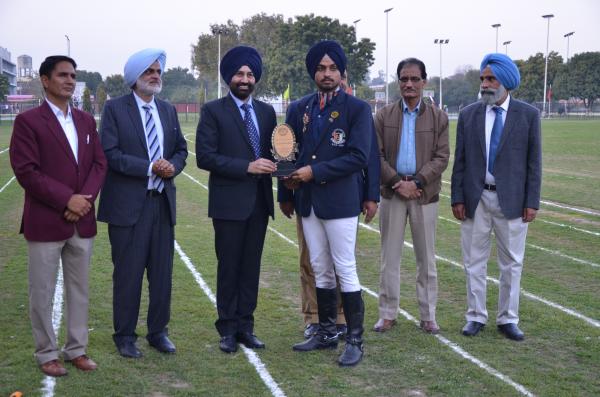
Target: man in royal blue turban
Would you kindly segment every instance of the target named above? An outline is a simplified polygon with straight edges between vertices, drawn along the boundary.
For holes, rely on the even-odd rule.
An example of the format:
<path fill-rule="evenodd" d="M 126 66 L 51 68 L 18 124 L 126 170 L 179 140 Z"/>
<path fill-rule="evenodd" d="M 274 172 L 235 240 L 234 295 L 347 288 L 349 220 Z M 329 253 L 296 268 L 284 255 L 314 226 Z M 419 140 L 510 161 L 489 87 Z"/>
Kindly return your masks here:
<path fill-rule="evenodd" d="M 248 46 L 241 45 L 232 48 L 223 57 L 220 64 L 220 72 L 223 79 L 229 86 L 232 78 L 238 71 L 244 65 L 249 67 L 253 74 L 257 83 L 260 79 L 262 74 L 262 60 L 260 55 L 256 49 Z"/>
<path fill-rule="evenodd" d="M 511 340 L 519 341 L 524 339 L 524 333 L 518 328 L 520 285 L 528 224 L 535 219 L 540 201 L 541 177 L 541 139 L 539 110 L 513 97 L 511 92 L 519 86 L 520 80 L 519 70 L 513 61 L 505 54 L 493 53 L 485 56 L 480 67 L 480 88 L 481 100 L 464 108 L 459 114 L 454 162 L 451 185 L 451 201 L 453 214 L 461 223 L 461 234 L 464 266 L 467 279 L 467 301 L 466 324 L 462 330 L 464 336 L 476 336 L 487 323 L 486 292 L 487 264 L 490 253 L 490 237 L 493 230 L 496 240 L 500 278 L 498 309 L 495 322 L 499 331 Z"/>
<path fill-rule="evenodd" d="M 323 40 L 312 46 L 308 52 L 305 60 L 307 71 L 310 76 L 314 81 L 317 67 L 324 56 L 328 55 L 337 67 L 343 76 L 346 70 L 347 60 L 345 53 L 338 42 L 331 40 Z"/>
<path fill-rule="evenodd" d="M 166 53 L 164 50 L 155 48 L 147 48 L 131 55 L 125 65 L 124 70 L 124 78 L 126 83 L 129 87 L 133 87 L 137 80 L 146 70 L 151 65 L 155 62 L 158 62 L 160 66 L 160 75 L 165 72 L 166 57 Z"/>
<path fill-rule="evenodd" d="M 131 93 L 107 101 L 103 112 L 100 132 L 101 142 L 109 164 L 107 176 L 100 197 L 98 219 L 107 223 L 114 267 L 113 274 L 113 338 L 120 356 L 131 358 L 141 358 L 142 353 L 135 344 L 144 273 L 147 274 L 149 295 L 146 338 L 150 346 L 162 353 L 174 353 L 176 348 L 168 337 L 168 326 L 170 314 L 176 199 L 174 179 L 184 168 L 187 155 L 187 146 L 182 134 L 175 106 L 156 97 L 162 87 L 161 76 L 165 70 L 166 53 L 159 49 L 146 49 L 133 54 L 128 60 L 124 68 L 126 84 L 132 89 Z"/>
<path fill-rule="evenodd" d="M 219 349 L 227 354 L 237 352 L 239 342 L 249 348 L 264 348 L 265 344 L 254 333 L 254 313 L 257 303 L 261 258 L 269 217 L 274 215 L 271 173 L 277 169 L 271 158 L 271 134 L 276 126 L 276 115 L 272 106 L 255 98 L 251 94 L 262 73 L 261 57 L 253 47 L 237 46 L 228 51 L 222 59 L 220 67 L 221 75 L 230 88 L 228 95 L 207 103 L 203 106 L 196 134 L 196 157 L 198 167 L 210 172 L 208 215 L 212 218 L 215 238 L 215 249 L 218 260 L 216 302 L 218 318 L 214 324 L 220 336 Z"/>

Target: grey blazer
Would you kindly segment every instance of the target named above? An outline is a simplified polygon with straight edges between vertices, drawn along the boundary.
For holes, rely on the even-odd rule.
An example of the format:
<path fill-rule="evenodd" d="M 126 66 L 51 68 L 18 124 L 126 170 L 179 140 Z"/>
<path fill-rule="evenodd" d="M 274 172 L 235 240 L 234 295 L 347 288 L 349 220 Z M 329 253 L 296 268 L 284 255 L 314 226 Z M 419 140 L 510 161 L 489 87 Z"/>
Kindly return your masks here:
<path fill-rule="evenodd" d="M 541 127 L 539 111 L 530 105 L 511 97 L 503 131 L 495 162 L 494 174 L 499 202 L 503 215 L 508 219 L 514 219 L 522 216 L 524 208 L 539 209 L 541 182 Z M 473 218 L 484 187 L 486 170 L 485 117 L 486 108 L 485 104 L 478 102 L 464 108 L 459 115 L 457 130 L 455 155 L 451 183 L 451 204 L 463 203 L 466 208 L 466 217 Z"/>

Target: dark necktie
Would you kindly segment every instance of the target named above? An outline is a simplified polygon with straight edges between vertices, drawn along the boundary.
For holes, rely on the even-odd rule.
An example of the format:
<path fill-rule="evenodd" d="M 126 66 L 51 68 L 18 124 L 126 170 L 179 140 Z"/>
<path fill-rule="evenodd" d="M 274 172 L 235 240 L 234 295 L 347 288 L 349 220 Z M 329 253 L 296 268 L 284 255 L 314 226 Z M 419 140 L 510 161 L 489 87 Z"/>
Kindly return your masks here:
<path fill-rule="evenodd" d="M 492 109 L 496 112 L 496 115 L 492 129 L 490 140 L 489 154 L 488 165 L 488 170 L 492 175 L 493 173 L 495 159 L 500 141 L 504 124 L 502 114 L 503 108 L 495 105 Z"/>
<path fill-rule="evenodd" d="M 244 120 L 249 138 L 256 159 L 260 157 L 260 140 L 258 131 L 253 121 L 250 111 L 250 105 L 244 103 L 241 107 L 244 112 Z"/>
<path fill-rule="evenodd" d="M 148 144 L 149 156 L 151 162 L 153 163 L 161 157 L 160 150 L 160 143 L 158 139 L 158 135 L 156 130 L 156 126 L 151 112 L 152 108 L 150 105 L 144 105 L 143 108 L 146 113 L 145 127 Z M 161 192 L 164 186 L 164 182 L 162 178 L 155 174 L 153 174 L 150 176 L 152 188 Z"/>

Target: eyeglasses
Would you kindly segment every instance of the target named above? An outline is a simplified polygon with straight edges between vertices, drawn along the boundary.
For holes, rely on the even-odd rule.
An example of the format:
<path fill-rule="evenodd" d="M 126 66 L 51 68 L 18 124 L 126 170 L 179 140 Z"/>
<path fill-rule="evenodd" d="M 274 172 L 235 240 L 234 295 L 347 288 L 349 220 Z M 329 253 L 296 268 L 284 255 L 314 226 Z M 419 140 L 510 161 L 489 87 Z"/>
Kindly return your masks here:
<path fill-rule="evenodd" d="M 398 80 L 400 80 L 400 82 L 405 84 L 406 83 L 409 81 L 413 83 L 418 83 L 422 81 L 423 79 L 419 77 L 402 77 Z"/>

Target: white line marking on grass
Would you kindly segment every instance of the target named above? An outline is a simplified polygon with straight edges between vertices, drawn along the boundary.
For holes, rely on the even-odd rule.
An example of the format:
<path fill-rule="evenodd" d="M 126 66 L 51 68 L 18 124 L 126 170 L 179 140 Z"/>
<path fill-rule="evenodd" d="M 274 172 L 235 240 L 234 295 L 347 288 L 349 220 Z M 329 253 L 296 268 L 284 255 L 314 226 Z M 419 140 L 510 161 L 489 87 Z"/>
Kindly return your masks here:
<path fill-rule="evenodd" d="M 7 183 L 0 188 L 0 193 L 2 193 L 10 183 L 14 180 L 15 180 L 15 176 L 13 176 Z"/>
<path fill-rule="evenodd" d="M 596 232 L 576 227 L 569 225 L 551 221 L 541 219 L 537 218 L 536 221 L 549 224 L 560 227 L 566 228 L 583 233 L 584 233 L 596 236 L 600 236 L 600 232 Z"/>
<path fill-rule="evenodd" d="M 521 294 L 532 300 L 548 305 L 565 313 L 580 319 L 595 327 L 600 328 L 600 321 L 591 318 L 558 304 L 545 299 L 529 292 L 521 288 Z M 436 259 L 453 265 L 459 268 L 464 269 L 463 265 L 450 259 L 437 255 L 436 254 Z M 380 233 L 380 231 L 372 227 L 361 222 L 359 225 L 368 230 Z M 499 285 L 499 280 L 486 275 L 486 279 L 494 284 Z M 404 245 L 410 248 L 414 248 L 412 244 L 405 241 Z"/>
<path fill-rule="evenodd" d="M 526 246 L 557 256 L 582 264 L 588 265 L 594 267 L 600 267 L 600 264 L 567 255 L 557 250 L 550 249 L 530 243 L 526 243 Z M 438 216 L 439 219 L 458 225 L 460 225 L 460 222 L 452 219 L 441 216 Z"/>
<path fill-rule="evenodd" d="M 188 174 L 187 172 L 183 171 L 182 170 L 182 174 L 186 176 L 194 182 L 202 187 L 207 190 L 208 190 L 208 187 L 204 184 L 199 181 L 195 178 Z"/>
<path fill-rule="evenodd" d="M 8 147 L 0 151 L 0 154 L 2 154 L 8 151 L 10 149 Z"/>
<path fill-rule="evenodd" d="M 254 351 L 242 345 L 240 345 L 248 360 L 255 368 L 260 377 L 271 392 L 272 395 L 276 397 L 285 397 L 285 395 L 268 371 L 265 365 Z M 212 304 L 216 307 L 216 297 L 195 267 L 189 258 L 181 248 L 179 244 L 175 241 L 175 248 L 181 259 L 192 274 L 195 280 L 203 291 L 208 297 Z"/>
<path fill-rule="evenodd" d="M 557 203 L 549 200 L 540 200 L 540 203 L 546 205 L 569 210 L 595 216 L 600 216 L 600 212 L 589 209 L 584 209 L 571 206 Z M 450 184 L 450 182 L 443 179 L 442 183 L 446 184 Z M 450 196 L 444 195 L 442 196 L 446 197 Z"/>
<path fill-rule="evenodd" d="M 511 386 L 524 396 L 532 397 L 535 395 L 529 391 L 522 385 L 514 381 L 509 377 L 503 374 L 487 364 L 478 359 L 463 349 L 457 344 L 444 337 L 439 334 L 434 335 L 433 336 L 446 346 L 452 349 L 456 353 L 465 359 L 471 362 L 492 375 Z M 399 307 L 397 311 L 409 321 L 414 323 L 418 328 L 419 322 L 416 318 L 406 311 Z M 380 297 L 376 293 L 364 286 L 361 286 L 366 293 L 377 299 Z"/>
<path fill-rule="evenodd" d="M 56 286 L 53 301 L 52 323 L 54 331 L 56 337 L 58 337 L 62 316 L 63 294 L 63 281 L 62 260 L 60 260 L 59 265 Z M 42 381 L 42 397 L 50 397 L 54 396 L 54 390 L 56 382 L 56 378 L 47 376 Z"/>

